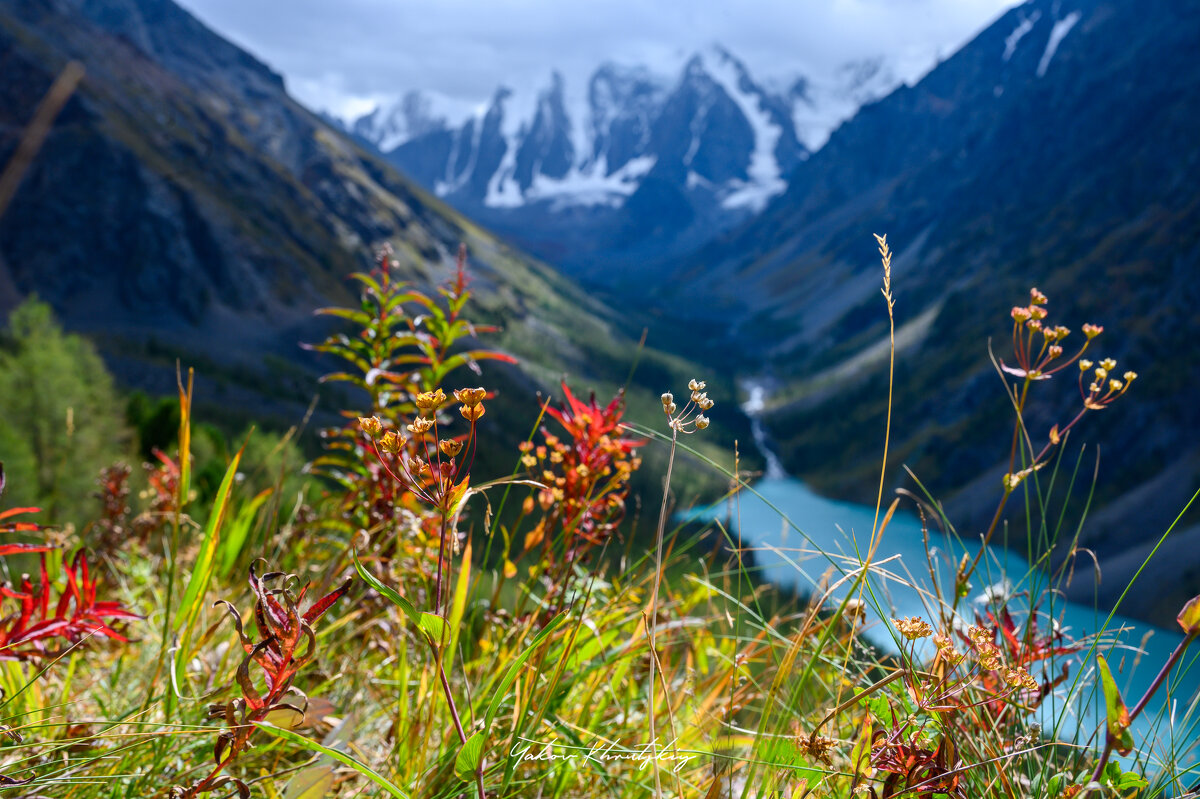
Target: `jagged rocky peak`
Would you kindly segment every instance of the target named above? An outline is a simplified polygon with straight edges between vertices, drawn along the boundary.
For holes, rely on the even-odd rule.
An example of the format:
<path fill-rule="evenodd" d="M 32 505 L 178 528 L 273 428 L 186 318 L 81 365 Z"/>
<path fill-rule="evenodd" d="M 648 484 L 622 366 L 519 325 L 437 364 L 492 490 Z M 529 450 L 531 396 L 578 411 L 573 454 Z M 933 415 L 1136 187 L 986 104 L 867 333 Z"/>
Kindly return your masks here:
<path fill-rule="evenodd" d="M 607 62 L 598 68 L 589 81 L 588 90 L 588 103 L 592 138 L 590 154 L 591 161 L 606 175 L 612 174 L 646 151 L 650 138 L 652 125 L 668 91 L 668 81 L 641 66 L 629 67 Z"/>
<path fill-rule="evenodd" d="M 644 66 L 602 63 L 582 85 L 573 86 L 557 71 L 543 87 L 500 88 L 489 102 L 468 110 L 464 102 L 451 114 L 427 92 L 410 91 L 392 108 L 380 108 L 352 123 L 352 131 L 389 154 L 393 161 L 442 196 L 465 207 L 512 208 L 549 200 L 557 207 L 576 205 L 620 207 L 650 173 L 673 182 L 678 190 L 705 197 L 730 211 L 755 210 L 784 189 L 786 173 L 808 154 L 793 124 L 790 96 L 764 88 L 737 57 L 717 44 L 694 54 L 673 77 L 656 74 Z"/>
<path fill-rule="evenodd" d="M 878 96 L 862 87 L 886 85 L 884 62 L 858 64 L 821 83 L 794 76 L 771 83 L 758 79 L 742 60 L 721 45 L 711 45 L 661 71 L 637 64 L 602 63 L 584 79 L 551 71 L 545 81 L 499 88 L 490 99 L 478 103 L 440 104 L 432 92 L 407 93 L 394 107 L 381 108 L 354 123 L 353 133 L 377 146 L 393 164 L 452 205 L 538 255 L 569 269 L 592 268 L 608 256 L 626 263 L 682 251 L 762 210 L 787 189 L 790 173 L 827 139 L 831 129 L 854 112 L 858 99 Z M 651 208 L 657 223 L 645 225 Z"/>
<path fill-rule="evenodd" d="M 412 139 L 447 130 L 453 126 L 462 124 L 479 108 L 471 104 L 456 102 L 441 95 L 413 89 L 407 92 L 392 106 L 377 105 L 374 110 L 356 120 L 349 126 L 350 132 L 373 143 L 382 151 L 391 150 Z"/>

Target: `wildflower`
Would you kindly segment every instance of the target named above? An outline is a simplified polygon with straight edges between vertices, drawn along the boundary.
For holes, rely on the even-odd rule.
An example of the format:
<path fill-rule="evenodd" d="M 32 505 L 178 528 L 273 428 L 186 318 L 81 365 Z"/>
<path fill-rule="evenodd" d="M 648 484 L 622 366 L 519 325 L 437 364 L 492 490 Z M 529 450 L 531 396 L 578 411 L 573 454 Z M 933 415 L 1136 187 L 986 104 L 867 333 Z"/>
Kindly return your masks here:
<path fill-rule="evenodd" d="M 360 430 L 369 437 L 376 438 L 381 434 L 383 426 L 381 421 L 376 417 L 359 417 L 358 421 Z"/>
<path fill-rule="evenodd" d="M 1115 369 L 1117 364 L 1116 360 L 1111 358 L 1107 358 L 1101 361 L 1101 366 L 1107 371 L 1111 371 Z"/>
<path fill-rule="evenodd" d="M 1018 323 L 1022 323 L 1028 321 L 1031 317 L 1030 309 L 1026 307 L 1012 307 L 1011 314 L 1012 318 Z"/>
<path fill-rule="evenodd" d="M 815 731 L 809 736 L 800 736 L 799 743 L 807 755 L 819 761 L 827 766 L 833 766 L 833 761 L 829 753 L 836 743 L 833 739 L 818 735 Z"/>
<path fill-rule="evenodd" d="M 1123 376 L 1124 379 L 1127 384 L 1133 382 L 1138 376 L 1136 372 L 1130 371 L 1126 371 Z"/>
<path fill-rule="evenodd" d="M 463 450 L 463 441 L 455 439 L 444 439 L 439 442 L 439 447 L 444 454 L 452 458 L 457 456 Z"/>
<path fill-rule="evenodd" d="M 1115 392 L 1123 390 L 1124 385 L 1121 380 L 1115 379 L 1111 379 L 1109 382 L 1110 389 Z"/>
<path fill-rule="evenodd" d="M 1058 345 L 1053 345 L 1048 348 L 1048 354 L 1051 359 L 1057 358 L 1061 356 L 1063 352 L 1063 348 Z"/>
<path fill-rule="evenodd" d="M 696 392 L 703 391 L 707 384 L 703 381 L 699 381 L 695 379 L 691 379 L 688 384 L 689 391 Z"/>
<path fill-rule="evenodd" d="M 710 420 L 706 416 L 702 415 L 698 415 L 695 419 L 695 425 L 696 429 L 701 430 L 705 429 L 710 425 Z"/>
<path fill-rule="evenodd" d="M 379 439 L 379 448 L 386 452 L 393 454 L 400 452 L 406 442 L 405 439 L 394 431 L 389 431 Z"/>
<path fill-rule="evenodd" d="M 407 426 L 409 432 L 416 436 L 423 436 L 427 431 L 433 427 L 434 423 L 432 419 L 419 417 Z"/>
<path fill-rule="evenodd" d="M 1077 363 L 1079 363 L 1080 371 L 1085 372 L 1091 369 L 1093 365 L 1092 361 L 1086 359 L 1082 359 Z"/>
<path fill-rule="evenodd" d="M 933 629 L 929 624 L 919 617 L 914 616 L 903 619 L 893 619 L 893 623 L 902 635 L 909 640 L 918 640 L 929 636 L 933 634 Z"/>
<path fill-rule="evenodd" d="M 1084 324 L 1081 328 L 1089 341 L 1099 335 L 1103 330 L 1102 326 L 1091 324 Z"/>
<path fill-rule="evenodd" d="M 440 387 L 432 392 L 423 392 L 417 395 L 414 401 L 416 405 L 421 411 L 426 412 L 435 410 L 443 404 L 446 400 L 446 396 Z"/>
<path fill-rule="evenodd" d="M 669 416 L 675 413 L 677 409 L 676 403 L 672 402 L 664 405 L 664 412 Z"/>
<path fill-rule="evenodd" d="M 967 630 L 967 638 L 978 647 L 980 647 L 993 643 L 994 634 L 989 630 L 979 625 L 970 625 Z"/>
<path fill-rule="evenodd" d="M 483 416 L 485 412 L 485 406 L 481 403 L 469 406 L 465 404 L 460 406 L 460 414 L 467 420 L 473 423 Z"/>
<path fill-rule="evenodd" d="M 1045 305 L 1048 301 L 1046 295 L 1036 288 L 1031 288 L 1030 293 L 1032 305 Z"/>
<path fill-rule="evenodd" d="M 1001 676 L 1005 683 L 1011 687 L 1016 688 L 1022 687 L 1027 684 L 1027 680 L 1030 676 L 1024 668 L 1019 667 L 1005 667 L 1002 671 Z"/>
<path fill-rule="evenodd" d="M 478 405 L 486 398 L 486 390 L 481 386 L 476 388 L 464 388 L 453 391 L 455 399 L 464 405 L 471 407 Z"/>
<path fill-rule="evenodd" d="M 664 408 L 673 405 L 673 396 L 671 392 L 666 392 L 661 395 L 661 401 Z"/>
<path fill-rule="evenodd" d="M 950 636 L 940 633 L 933 638 L 936 647 L 941 657 L 952 666 L 956 666 L 964 659 L 965 655 L 957 651 Z"/>
<path fill-rule="evenodd" d="M 992 671 L 998 670 L 1002 664 L 1002 657 L 999 649 L 994 643 L 988 642 L 977 649 L 976 659 L 981 669 Z"/>
<path fill-rule="evenodd" d="M 1039 321 L 1045 319 L 1049 312 L 1043 307 L 1034 305 L 1030 310 L 1032 321 Z M 1039 324 L 1036 329 L 1040 329 L 1041 325 Z"/>

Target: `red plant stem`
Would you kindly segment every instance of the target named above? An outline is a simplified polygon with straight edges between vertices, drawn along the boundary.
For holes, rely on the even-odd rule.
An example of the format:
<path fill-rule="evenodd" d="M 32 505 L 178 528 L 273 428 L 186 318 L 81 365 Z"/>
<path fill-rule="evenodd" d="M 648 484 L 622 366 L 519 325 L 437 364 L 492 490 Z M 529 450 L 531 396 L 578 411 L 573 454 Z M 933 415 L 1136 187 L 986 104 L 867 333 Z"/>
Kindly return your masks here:
<path fill-rule="evenodd" d="M 1187 648 L 1200 633 L 1191 632 L 1181 641 L 1161 668 L 1153 681 L 1129 715 L 1130 726 L 1145 708 L 1150 700 L 1165 680 L 1170 671 L 1182 656 Z M 1116 740 L 1111 731 L 1106 726 L 1106 742 L 1105 747 L 1091 778 L 1091 782 L 1098 782 L 1102 775 L 1115 746 Z M 1087 790 L 1081 795 L 1081 799 L 1090 794 L 1092 790 Z"/>
<path fill-rule="evenodd" d="M 434 614 L 440 616 L 441 614 L 441 606 L 443 575 L 445 557 L 445 545 L 447 521 L 445 510 L 440 514 L 441 520 L 440 525 L 438 559 L 434 599 Z"/>
<path fill-rule="evenodd" d="M 1179 644 L 1159 672 L 1149 688 L 1142 698 L 1130 713 L 1131 723 L 1144 710 L 1149 700 L 1166 678 L 1170 670 L 1182 656 L 1185 650 L 1198 635 L 1194 632 L 1187 635 Z"/>

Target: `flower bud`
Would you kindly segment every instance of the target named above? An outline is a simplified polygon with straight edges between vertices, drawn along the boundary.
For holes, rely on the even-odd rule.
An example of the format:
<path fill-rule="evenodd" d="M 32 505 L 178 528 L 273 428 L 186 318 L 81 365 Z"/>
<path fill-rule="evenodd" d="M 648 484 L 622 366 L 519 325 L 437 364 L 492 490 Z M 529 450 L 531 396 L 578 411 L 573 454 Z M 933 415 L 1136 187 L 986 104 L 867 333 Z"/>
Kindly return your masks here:
<path fill-rule="evenodd" d="M 389 431 L 379 439 L 379 446 L 382 450 L 391 454 L 395 454 L 401 451 L 406 441 L 394 431 Z"/>
<path fill-rule="evenodd" d="M 429 411 L 434 410 L 442 405 L 446 400 L 446 396 L 440 387 L 434 391 L 421 393 L 417 395 L 414 401 L 417 407 L 423 411 Z"/>
<path fill-rule="evenodd" d="M 359 417 L 358 421 L 360 430 L 369 437 L 376 438 L 381 434 L 383 427 L 382 422 L 376 417 Z"/>
<path fill-rule="evenodd" d="M 423 436 L 428 430 L 432 428 L 434 424 L 433 420 L 419 417 L 407 426 L 409 432 L 416 436 Z"/>
<path fill-rule="evenodd" d="M 454 391 L 454 396 L 456 400 L 465 405 L 472 407 L 481 403 L 486 397 L 486 390 L 482 386 L 477 388 L 467 388 L 459 389 Z"/>

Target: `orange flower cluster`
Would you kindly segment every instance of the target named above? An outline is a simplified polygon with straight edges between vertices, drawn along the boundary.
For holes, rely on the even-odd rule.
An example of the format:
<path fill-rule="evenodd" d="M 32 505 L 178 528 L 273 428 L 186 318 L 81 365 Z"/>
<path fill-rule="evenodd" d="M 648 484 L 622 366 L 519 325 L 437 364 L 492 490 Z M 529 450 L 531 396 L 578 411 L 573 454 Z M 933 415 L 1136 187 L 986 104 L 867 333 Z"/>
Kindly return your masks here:
<path fill-rule="evenodd" d="M 623 395 L 619 393 L 606 407 L 600 407 L 593 396 L 588 403 L 581 402 L 563 383 L 565 401 L 560 409 L 548 408 L 546 413 L 563 427 L 563 435 L 558 435 L 542 427 L 543 444 L 535 446 L 531 441 L 522 444 L 522 462 L 530 479 L 544 486 L 525 500 L 524 511 L 528 515 L 540 508 L 543 518 L 525 538 L 525 551 L 547 543 L 547 533 L 561 527 L 565 534 L 567 562 L 575 560 L 588 548 L 605 543 L 623 518 L 630 474 L 640 466 L 640 459 L 633 454 L 645 441 L 621 437 L 621 419 L 624 409 Z"/>

